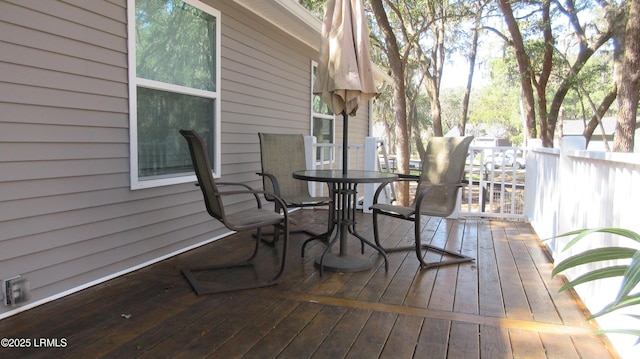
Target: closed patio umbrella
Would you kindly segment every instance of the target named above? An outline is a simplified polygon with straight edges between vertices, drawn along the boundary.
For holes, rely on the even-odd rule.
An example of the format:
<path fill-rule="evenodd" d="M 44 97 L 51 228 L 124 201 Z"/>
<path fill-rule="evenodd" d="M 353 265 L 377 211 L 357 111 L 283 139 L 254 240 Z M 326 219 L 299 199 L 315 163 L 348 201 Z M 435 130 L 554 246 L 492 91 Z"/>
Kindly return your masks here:
<path fill-rule="evenodd" d="M 344 119 L 343 124 L 343 174 L 347 169 L 348 127 L 348 115 L 356 115 L 359 105 L 374 97 L 377 93 L 369 51 L 369 32 L 363 6 L 362 0 L 328 0 L 322 31 L 322 40 L 316 80 L 313 91 L 315 95 L 320 95 L 325 103 L 332 109 L 333 113 L 342 113 Z"/>

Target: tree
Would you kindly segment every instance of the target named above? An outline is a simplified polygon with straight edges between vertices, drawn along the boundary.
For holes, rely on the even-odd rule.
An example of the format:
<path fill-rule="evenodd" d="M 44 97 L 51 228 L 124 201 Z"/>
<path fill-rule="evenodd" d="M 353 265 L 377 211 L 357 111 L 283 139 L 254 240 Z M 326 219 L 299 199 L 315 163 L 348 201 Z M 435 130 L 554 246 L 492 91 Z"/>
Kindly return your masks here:
<path fill-rule="evenodd" d="M 299 0 L 298 2 L 302 5 L 314 15 L 319 19 L 323 19 L 325 11 L 327 1 L 325 0 Z"/>
<path fill-rule="evenodd" d="M 537 138 L 537 132 L 535 118 L 535 108 L 532 82 L 530 75 L 530 60 L 525 48 L 524 41 L 509 1 L 507 0 L 498 0 L 498 4 L 504 15 L 508 30 L 511 35 L 511 40 L 506 40 L 514 49 L 520 75 L 520 82 L 523 105 L 523 114 L 527 128 L 527 134 L 528 138 Z"/>
<path fill-rule="evenodd" d="M 473 135 L 484 135 L 490 128 L 498 129 L 502 129 L 503 135 L 509 138 L 514 145 L 519 145 L 523 144 L 522 122 L 520 114 L 518 84 L 502 80 L 505 76 L 501 74 L 498 77 L 501 81 L 494 81 L 489 85 L 477 90 L 471 105 L 472 111 L 470 112 L 469 123 L 477 130 L 483 130 Z M 494 65 L 494 72 L 502 71 L 503 60 L 496 60 L 500 63 Z"/>
<path fill-rule="evenodd" d="M 556 125 L 562 110 L 562 106 L 569 90 L 575 87 L 580 72 L 592 56 L 611 39 L 624 14 L 616 4 L 603 1 L 599 2 L 603 16 L 581 21 L 581 13 L 588 11 L 592 15 L 598 14 L 593 9 L 593 3 L 588 0 L 582 1 L 578 6 L 574 0 L 557 1 L 545 0 L 538 2 L 510 2 L 506 0 L 497 0 L 511 37 L 500 34 L 514 50 L 520 76 L 524 113 L 529 138 L 537 138 L 536 124 L 540 129 L 539 135 L 545 147 L 552 147 Z M 570 55 L 561 56 L 565 61 L 558 61 L 559 54 L 564 54 L 564 49 L 559 48 L 556 40 L 558 35 L 557 31 L 568 40 L 575 40 L 575 51 Z M 560 21 L 559 14 L 570 26 L 566 29 L 558 28 Z M 523 37 L 522 28 L 527 29 L 527 38 Z M 517 12 L 520 17 L 516 18 L 513 6 L 517 6 Z M 552 102 L 547 102 L 548 97 Z"/>
<path fill-rule="evenodd" d="M 477 52 L 484 14 L 484 11 L 487 4 L 486 0 L 477 0 L 472 4 L 473 8 L 472 14 L 473 20 L 473 27 L 471 31 L 471 43 L 468 49 L 468 66 L 469 70 L 467 78 L 467 83 L 465 89 L 464 96 L 462 100 L 462 114 L 460 122 L 460 129 L 462 134 L 465 134 L 469 115 L 469 106 L 477 56 Z"/>
<path fill-rule="evenodd" d="M 413 40 L 412 45 L 415 49 L 425 77 L 425 86 L 431 102 L 431 120 L 433 124 L 434 137 L 443 137 L 442 112 L 440 101 L 440 95 L 442 75 L 446 53 L 445 40 L 445 35 L 447 20 L 447 14 L 448 2 L 430 1 L 427 4 L 425 11 L 429 18 L 423 20 L 421 25 L 426 29 L 431 30 L 422 32 L 430 36 L 428 48 L 426 50 L 422 44 L 425 40 L 422 36 L 416 36 Z"/>
<path fill-rule="evenodd" d="M 626 25 L 624 60 L 622 64 L 620 84 L 618 92 L 618 119 L 614 141 L 614 151 L 627 152 L 632 152 L 634 145 L 634 135 L 640 90 L 640 0 L 629 0 L 628 19 Z"/>
<path fill-rule="evenodd" d="M 558 9 L 568 18 L 578 43 L 578 51 L 573 62 L 570 66 L 566 66 L 568 69 L 567 75 L 565 76 L 555 92 L 549 111 L 549 124 L 547 131 L 546 137 L 553 139 L 555 127 L 558 121 L 562 105 L 569 90 L 579 82 L 579 74 L 585 67 L 587 63 L 595 54 L 598 50 L 602 47 L 619 32 L 618 27 L 618 23 L 624 19 L 624 13 L 613 3 L 609 3 L 605 1 L 600 3 L 605 15 L 602 20 L 604 21 L 604 29 L 600 30 L 595 36 L 589 37 L 587 30 L 591 25 L 598 26 L 595 22 L 591 24 L 581 24 L 579 17 L 580 7 L 576 6 L 573 0 L 566 0 L 566 7 L 557 2 Z M 605 110 L 604 105 L 608 109 L 606 97 L 601 103 L 601 110 Z"/>
<path fill-rule="evenodd" d="M 382 3 L 382 0 L 371 0 L 371 6 L 382 35 L 385 41 L 384 47 L 388 59 L 391 72 L 391 76 L 394 82 L 393 90 L 394 112 L 394 118 L 396 138 L 396 151 L 398 170 L 402 173 L 409 173 L 409 159 L 410 159 L 408 134 L 406 97 L 404 83 L 404 64 L 403 57 L 400 52 L 400 48 Z M 396 188 L 398 204 L 407 205 L 409 202 L 409 188 L 408 183 Z"/>

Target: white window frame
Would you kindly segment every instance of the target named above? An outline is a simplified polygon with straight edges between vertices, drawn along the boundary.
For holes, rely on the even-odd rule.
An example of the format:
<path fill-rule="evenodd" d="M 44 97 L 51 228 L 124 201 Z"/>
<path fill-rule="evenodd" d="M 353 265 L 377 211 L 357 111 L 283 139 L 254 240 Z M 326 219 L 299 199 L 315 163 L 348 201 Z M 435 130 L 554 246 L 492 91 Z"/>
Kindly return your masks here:
<path fill-rule="evenodd" d="M 138 151 L 137 88 L 141 87 L 181 94 L 202 97 L 214 100 L 215 108 L 212 130 L 214 135 L 213 164 L 212 168 L 214 177 L 220 177 L 221 171 L 221 98 L 220 94 L 221 62 L 221 12 L 197 0 L 181 0 L 185 3 L 216 17 L 216 56 L 215 63 L 216 68 L 215 91 L 208 91 L 170 84 L 141 78 L 137 78 L 136 69 L 135 6 L 135 0 L 127 0 L 127 9 L 128 23 L 127 27 L 128 39 L 128 68 L 129 90 L 130 160 L 130 188 L 133 190 L 193 182 L 197 180 L 195 173 L 147 179 L 138 176 Z"/>
<path fill-rule="evenodd" d="M 335 129 L 336 123 L 335 114 L 329 115 L 322 113 L 314 112 L 314 96 L 313 92 L 314 84 L 314 69 L 318 67 L 318 63 L 312 60 L 311 63 L 310 73 L 311 83 L 310 111 L 310 135 L 314 136 L 313 129 L 314 131 L 314 118 L 320 118 L 328 120 L 331 120 L 332 131 L 332 135 L 331 144 L 336 144 L 336 138 Z M 334 161 L 335 152 L 334 150 L 330 150 L 330 158 L 325 158 L 325 164 Z M 314 162 L 318 163 L 321 161 L 318 161 L 315 154 L 313 156 Z"/>

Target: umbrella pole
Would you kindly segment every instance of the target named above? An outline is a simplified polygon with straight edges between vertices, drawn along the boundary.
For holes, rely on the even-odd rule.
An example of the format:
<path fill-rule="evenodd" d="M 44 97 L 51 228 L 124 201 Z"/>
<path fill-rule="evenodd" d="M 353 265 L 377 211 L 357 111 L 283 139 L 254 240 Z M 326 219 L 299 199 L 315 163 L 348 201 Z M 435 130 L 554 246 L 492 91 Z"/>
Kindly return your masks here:
<path fill-rule="evenodd" d="M 343 119 L 343 150 L 342 157 L 343 175 L 346 175 L 347 171 L 348 151 L 348 116 L 346 109 L 342 111 Z"/>

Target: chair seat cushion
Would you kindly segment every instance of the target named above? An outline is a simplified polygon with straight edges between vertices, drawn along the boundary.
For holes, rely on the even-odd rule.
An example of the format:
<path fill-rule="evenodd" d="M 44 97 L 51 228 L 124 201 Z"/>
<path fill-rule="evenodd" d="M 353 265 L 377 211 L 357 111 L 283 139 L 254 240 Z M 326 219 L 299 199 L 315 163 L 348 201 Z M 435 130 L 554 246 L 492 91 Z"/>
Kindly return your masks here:
<path fill-rule="evenodd" d="M 382 204 L 378 203 L 371 206 L 371 209 L 377 210 L 388 213 L 388 214 L 401 216 L 406 219 L 410 218 L 415 213 L 415 209 L 412 207 L 396 206 L 388 204 Z"/>
<path fill-rule="evenodd" d="M 289 197 L 281 197 L 288 207 L 298 206 L 302 206 L 323 205 L 328 204 L 332 201 L 330 197 L 322 197 L 300 196 L 293 196 Z"/>
<path fill-rule="evenodd" d="M 259 223 L 264 223 L 265 226 L 275 224 L 281 222 L 283 218 L 283 215 L 272 210 L 257 208 L 251 208 L 227 215 L 226 218 L 227 222 L 232 226 L 236 228 L 240 228 L 247 226 L 253 226 Z"/>

